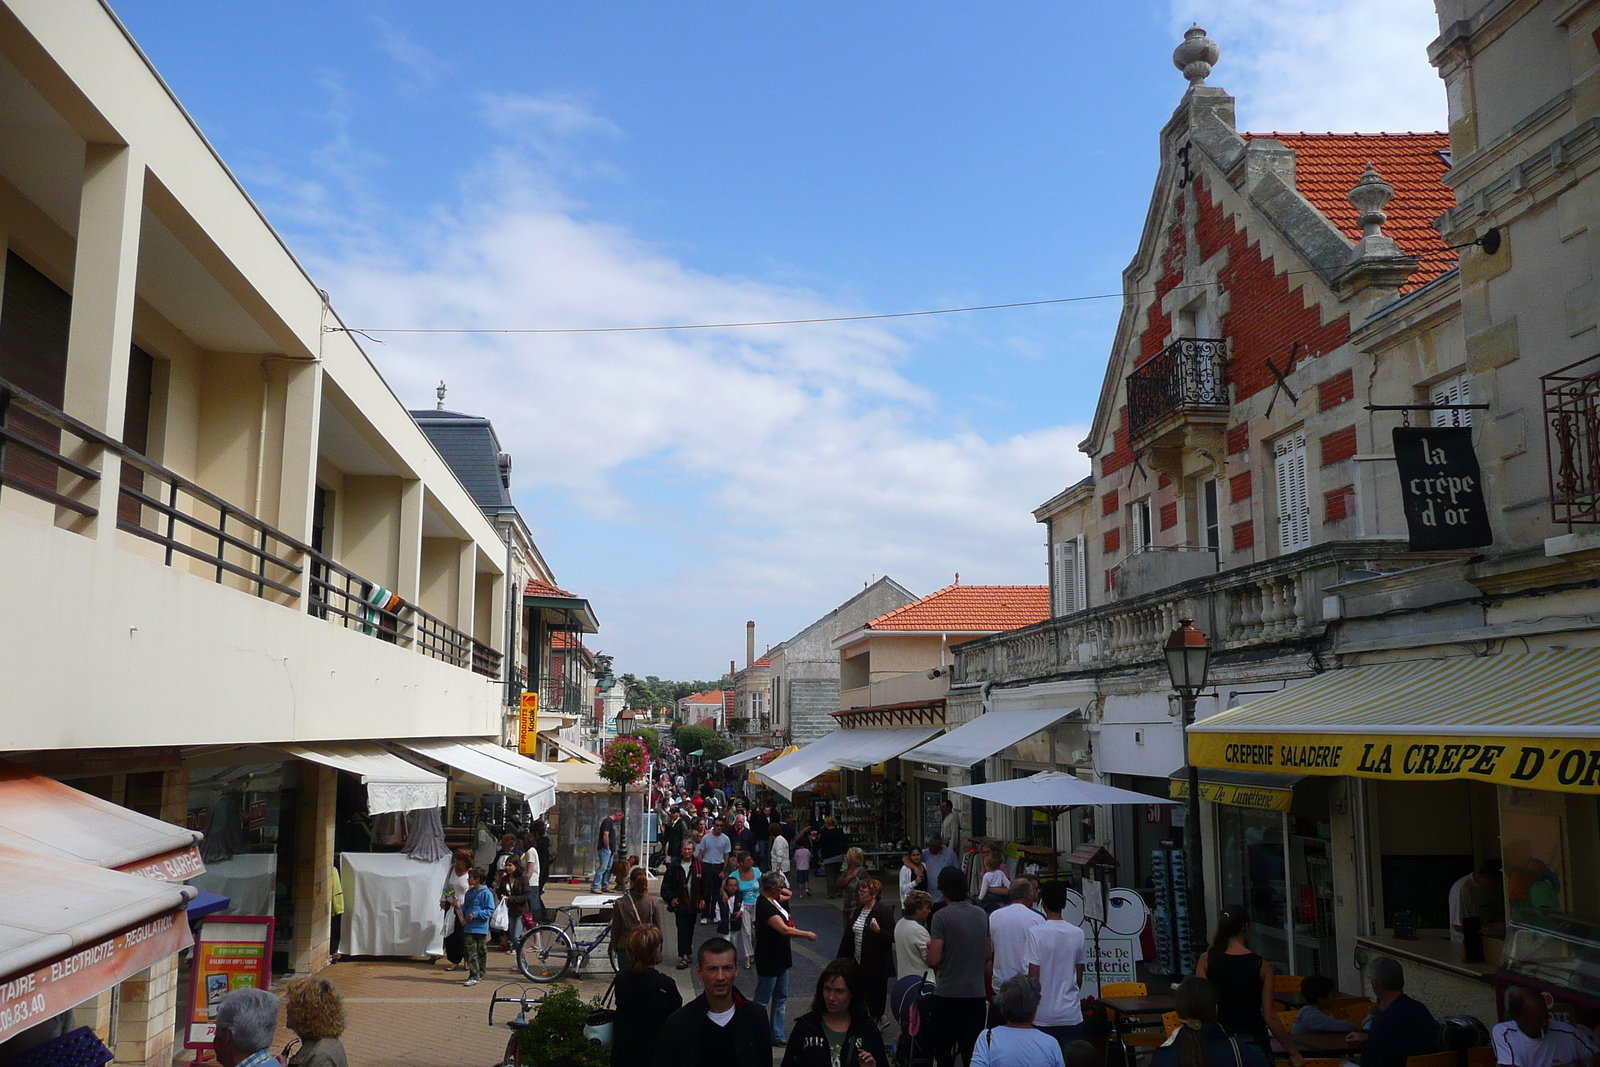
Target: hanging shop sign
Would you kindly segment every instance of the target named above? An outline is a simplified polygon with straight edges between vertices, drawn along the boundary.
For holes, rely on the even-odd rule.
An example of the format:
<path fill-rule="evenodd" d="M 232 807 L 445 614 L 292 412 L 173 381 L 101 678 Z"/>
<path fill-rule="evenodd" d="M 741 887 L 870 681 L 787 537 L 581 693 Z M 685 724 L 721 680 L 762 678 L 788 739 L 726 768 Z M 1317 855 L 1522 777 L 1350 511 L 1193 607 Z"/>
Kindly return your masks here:
<path fill-rule="evenodd" d="M 520 705 L 518 751 L 524 756 L 537 757 L 538 733 L 538 692 L 525 692 L 521 694 Z"/>
<path fill-rule="evenodd" d="M 1411 551 L 1470 548 L 1492 544 L 1493 538 L 1483 491 L 1481 474 L 1472 443 L 1470 427 L 1400 427 L 1393 430 L 1393 443 Z"/>
<path fill-rule="evenodd" d="M 1283 812 L 1290 810 L 1293 798 L 1293 789 L 1279 789 L 1257 786 L 1207 781 L 1202 779 L 1199 785 L 1200 798 L 1206 801 L 1236 807 Z M 1169 796 L 1173 799 L 1186 800 L 1189 792 L 1187 779 L 1172 779 L 1169 783 Z"/>
<path fill-rule="evenodd" d="M 274 921 L 271 916 L 229 916 L 213 915 L 206 918 L 195 944 L 188 1011 L 185 1023 L 185 1048 L 208 1049 L 214 1044 L 216 1012 L 221 999 L 232 990 L 251 987 L 265 989 L 270 985 Z"/>
<path fill-rule="evenodd" d="M 0 1042 L 59 1014 L 188 947 L 192 943 L 184 909 L 179 909 L 86 945 L 41 966 L 21 973 L 0 976 Z"/>
<path fill-rule="evenodd" d="M 1223 769 L 1413 781 L 1463 779 L 1541 790 L 1600 794 L 1600 738 L 1433 735 L 1396 735 L 1193 732 L 1189 734 L 1190 758 L 1196 766 Z"/>

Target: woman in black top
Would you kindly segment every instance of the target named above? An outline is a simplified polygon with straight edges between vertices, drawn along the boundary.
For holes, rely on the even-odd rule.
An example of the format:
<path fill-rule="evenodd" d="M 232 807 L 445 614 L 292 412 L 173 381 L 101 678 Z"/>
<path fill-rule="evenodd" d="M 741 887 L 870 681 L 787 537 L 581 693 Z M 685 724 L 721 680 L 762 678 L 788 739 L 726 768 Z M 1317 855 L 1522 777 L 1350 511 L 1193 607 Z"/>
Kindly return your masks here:
<path fill-rule="evenodd" d="M 880 1031 L 869 1016 L 860 970 L 851 959 L 834 959 L 821 973 L 810 1011 L 796 1020 L 781 1067 L 890 1067 Z"/>
<path fill-rule="evenodd" d="M 788 978 L 792 965 L 791 939 L 800 938 L 815 941 L 818 934 L 797 928 L 785 906 L 790 897 L 781 872 L 766 872 L 760 879 L 760 892 L 753 913 L 757 984 L 753 1000 L 764 1008 L 770 1004 L 771 1039 L 775 1047 L 785 1045 L 783 1029 L 788 996 Z"/>
<path fill-rule="evenodd" d="M 1176 1011 L 1182 1021 L 1174 1040 L 1153 1053 L 1149 1067 L 1268 1067 L 1272 1059 L 1251 1041 L 1230 1036 L 1218 1022 L 1219 1004 L 1217 987 L 1203 977 L 1191 976 L 1180 983 L 1175 992 Z"/>
<path fill-rule="evenodd" d="M 843 933 L 837 955 L 852 959 L 860 966 L 863 989 L 870 1017 L 875 1021 L 882 1020 L 886 1006 L 888 977 L 894 949 L 894 919 L 891 907 L 880 900 L 882 885 L 876 878 L 862 877 L 856 884 L 857 906 L 847 913 Z"/>
<path fill-rule="evenodd" d="M 1217 1004 L 1216 1019 L 1224 1032 L 1260 1047 L 1270 1063 L 1273 1055 L 1269 1032 L 1289 1053 L 1291 1067 L 1303 1067 L 1304 1062 L 1276 1010 L 1273 995 L 1273 970 L 1269 963 L 1250 949 L 1247 943 L 1250 918 L 1242 906 L 1228 905 L 1221 910 L 1215 935 L 1208 950 L 1197 962 L 1196 976 L 1207 979 L 1215 991 Z"/>
<path fill-rule="evenodd" d="M 628 934 L 623 947 L 629 961 L 628 969 L 617 974 L 615 981 L 616 1014 L 613 1025 L 612 1063 L 620 1064 L 642 1064 L 650 1062 L 654 1055 L 656 1041 L 668 1017 L 682 1006 L 682 998 L 675 981 L 654 969 L 661 957 L 662 938 L 660 929 L 652 923 L 644 923 L 633 928 Z"/>

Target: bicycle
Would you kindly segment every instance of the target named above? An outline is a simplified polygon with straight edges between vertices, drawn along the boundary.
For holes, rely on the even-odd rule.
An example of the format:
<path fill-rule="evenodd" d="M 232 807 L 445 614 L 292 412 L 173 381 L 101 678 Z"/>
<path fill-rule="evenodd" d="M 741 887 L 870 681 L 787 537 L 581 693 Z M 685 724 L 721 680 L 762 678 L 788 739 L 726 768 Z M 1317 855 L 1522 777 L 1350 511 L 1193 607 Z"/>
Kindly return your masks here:
<path fill-rule="evenodd" d="M 553 910 L 564 915 L 564 922 L 559 925 L 549 923 L 541 924 L 526 932 L 518 941 L 515 953 L 516 965 L 521 974 L 532 982 L 546 984 L 557 981 L 569 974 L 577 975 L 600 948 L 605 948 L 605 957 L 613 973 L 621 970 L 618 947 L 610 943 L 610 908 L 618 897 L 601 895 L 590 895 L 577 897 L 573 903 Z M 579 934 L 584 925 L 598 925 L 598 933 L 587 940 Z M 598 909 L 592 924 L 583 923 L 585 908 Z"/>
<path fill-rule="evenodd" d="M 505 983 L 496 988 L 490 1000 L 489 1013 L 489 1026 L 494 1027 L 495 1008 L 499 1004 L 509 1003 L 520 1005 L 517 1016 L 506 1023 L 511 1032 L 503 1059 L 496 1067 L 519 1067 L 521 1034 L 530 1024 L 527 1018 L 531 1000 L 529 988 L 512 983 Z M 502 997 L 499 993 L 508 988 L 516 988 L 520 995 L 515 997 Z"/>

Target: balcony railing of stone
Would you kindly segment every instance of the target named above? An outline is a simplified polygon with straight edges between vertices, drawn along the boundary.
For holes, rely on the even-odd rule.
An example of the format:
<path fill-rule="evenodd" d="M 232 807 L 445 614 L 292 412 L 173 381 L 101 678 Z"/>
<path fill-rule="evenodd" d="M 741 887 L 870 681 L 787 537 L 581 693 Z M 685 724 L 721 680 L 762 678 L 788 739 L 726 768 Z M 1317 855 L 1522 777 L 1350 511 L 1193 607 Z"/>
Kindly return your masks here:
<path fill-rule="evenodd" d="M 1161 661 L 1164 641 L 1186 616 L 1208 634 L 1213 649 L 1224 651 L 1297 643 L 1320 634 L 1324 626 L 1322 592 L 1350 572 L 1383 573 L 1413 568 L 1454 555 L 1409 552 L 1404 540 L 1330 542 L 1266 561 L 1183 582 L 1149 593 L 955 646 L 952 684 L 1020 681 L 1101 668 Z"/>
<path fill-rule="evenodd" d="M 90 520 L 98 516 L 98 508 L 85 498 L 103 474 L 90 464 L 108 452 L 119 456 L 121 469 L 116 529 L 161 546 L 164 564 L 171 567 L 178 555 L 199 561 L 218 581 L 266 598 L 289 602 L 301 596 L 295 585 L 311 547 L 7 381 L 0 379 L 0 485 L 48 502 Z"/>
<path fill-rule="evenodd" d="M 1225 368 L 1228 343 L 1223 339 L 1181 338 L 1171 343 L 1160 353 L 1133 371 L 1127 378 L 1127 398 L 1130 435 L 1135 436 L 1170 413 L 1191 406 L 1226 406 L 1228 402 Z"/>
<path fill-rule="evenodd" d="M 311 561 L 309 613 L 396 645 L 407 647 L 430 657 L 497 679 L 501 653 L 474 640 L 470 635 L 316 551 L 309 549 Z"/>

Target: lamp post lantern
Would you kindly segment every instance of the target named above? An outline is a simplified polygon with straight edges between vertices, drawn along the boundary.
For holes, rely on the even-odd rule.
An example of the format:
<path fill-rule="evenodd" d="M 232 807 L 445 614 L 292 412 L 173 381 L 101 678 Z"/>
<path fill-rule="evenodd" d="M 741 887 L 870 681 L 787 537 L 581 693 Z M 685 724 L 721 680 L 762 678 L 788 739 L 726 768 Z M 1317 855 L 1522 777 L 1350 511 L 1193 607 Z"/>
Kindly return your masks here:
<path fill-rule="evenodd" d="M 1205 634 L 1193 625 L 1193 620 L 1185 616 L 1168 638 L 1164 650 L 1170 681 L 1180 698 L 1183 724 L 1188 785 L 1185 844 L 1189 906 L 1191 945 L 1197 957 L 1205 939 L 1205 906 L 1199 807 L 1199 773 L 1191 755 L 1189 728 L 1194 722 L 1197 694 L 1205 686 L 1209 667 L 1210 649 Z"/>
<path fill-rule="evenodd" d="M 636 724 L 636 717 L 631 709 L 625 707 L 616 717 L 616 733 L 618 738 L 627 738 L 633 735 Z M 626 860 L 626 823 L 627 819 L 626 800 L 627 781 L 621 784 L 621 822 L 618 829 L 618 855 Z"/>

